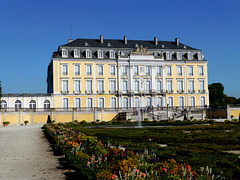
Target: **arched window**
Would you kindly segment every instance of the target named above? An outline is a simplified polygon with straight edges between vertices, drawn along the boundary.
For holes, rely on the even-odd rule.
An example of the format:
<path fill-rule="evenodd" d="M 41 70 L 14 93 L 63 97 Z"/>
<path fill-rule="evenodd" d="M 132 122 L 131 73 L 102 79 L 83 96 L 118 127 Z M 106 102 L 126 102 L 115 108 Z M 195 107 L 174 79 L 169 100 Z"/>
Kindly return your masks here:
<path fill-rule="evenodd" d="M 115 110 L 116 106 L 116 98 L 115 97 L 111 97 L 110 102 L 111 109 L 112 108 L 114 108 Z"/>
<path fill-rule="evenodd" d="M 3 111 L 7 111 L 7 102 L 4 100 L 2 100 L 1 103 L 1 108 L 5 110 Z"/>
<path fill-rule="evenodd" d="M 168 103 L 169 107 L 173 107 L 173 97 L 168 97 Z"/>
<path fill-rule="evenodd" d="M 22 104 L 20 100 L 16 100 L 15 103 L 15 111 L 19 111 L 19 110 L 22 106 Z"/>
<path fill-rule="evenodd" d="M 63 108 L 64 110 L 68 110 L 69 105 L 68 98 L 63 98 Z"/>
<path fill-rule="evenodd" d="M 162 97 L 158 97 L 157 100 L 157 105 L 158 107 L 162 107 L 163 106 L 163 102 Z"/>
<path fill-rule="evenodd" d="M 126 97 L 123 98 L 123 103 L 122 107 L 124 108 L 128 108 L 128 98 Z"/>
<path fill-rule="evenodd" d="M 140 98 L 139 97 L 135 97 L 135 103 L 134 101 L 135 107 L 140 107 Z"/>
<path fill-rule="evenodd" d="M 31 100 L 29 103 L 29 108 L 33 110 L 34 111 L 36 111 L 36 101 L 35 100 Z"/>
<path fill-rule="evenodd" d="M 149 107 L 151 106 L 151 97 L 147 97 L 146 100 L 146 106 Z"/>
<path fill-rule="evenodd" d="M 191 96 L 190 99 L 190 106 L 195 107 L 195 97 Z"/>
<path fill-rule="evenodd" d="M 75 98 L 75 107 L 77 110 L 77 111 L 81 110 L 81 99 L 79 98 Z"/>
<path fill-rule="evenodd" d="M 184 97 L 179 97 L 179 106 L 180 108 L 184 108 Z"/>
<path fill-rule="evenodd" d="M 88 110 L 92 110 L 93 104 L 92 98 L 87 98 L 87 108 Z"/>
<path fill-rule="evenodd" d="M 44 103 L 44 111 L 50 111 L 50 101 L 49 100 L 45 100 Z"/>
<path fill-rule="evenodd" d="M 200 106 L 203 107 L 206 105 L 205 97 L 203 96 L 201 96 L 200 99 Z"/>
<path fill-rule="evenodd" d="M 98 107 L 100 108 L 104 108 L 104 98 L 100 97 L 98 100 Z"/>

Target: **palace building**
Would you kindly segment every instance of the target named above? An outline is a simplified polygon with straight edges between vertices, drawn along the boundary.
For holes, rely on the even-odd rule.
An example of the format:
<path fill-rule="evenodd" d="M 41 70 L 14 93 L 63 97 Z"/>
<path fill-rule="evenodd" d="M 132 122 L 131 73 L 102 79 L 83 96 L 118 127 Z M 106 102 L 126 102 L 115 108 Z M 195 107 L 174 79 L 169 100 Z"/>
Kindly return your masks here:
<path fill-rule="evenodd" d="M 99 39 L 81 39 L 71 40 L 66 44 L 59 46 L 56 52 L 54 52 L 48 67 L 47 82 L 47 94 L 24 94 L 20 95 L 8 94 L 3 94 L 1 101 L 1 105 L 2 109 L 0 117 L 0 121 L 5 121 L 14 118 L 13 122 L 20 123 L 28 119 L 31 123 L 45 121 L 47 115 L 51 115 L 52 120 L 61 122 L 77 120 L 84 120 L 95 121 L 96 119 L 105 120 L 110 120 L 117 117 L 119 113 L 132 111 L 141 108 L 150 108 L 155 111 L 150 115 L 162 119 L 172 117 L 185 109 L 205 109 L 209 104 L 207 65 L 208 62 L 200 49 L 196 49 L 181 43 L 177 37 L 174 41 L 159 41 L 156 37 L 151 40 L 128 40 L 126 36 L 121 39 L 104 39 L 102 34 Z M 167 107 L 167 115 L 159 111 L 166 111 Z M 178 117 L 183 116 L 182 112 Z"/>

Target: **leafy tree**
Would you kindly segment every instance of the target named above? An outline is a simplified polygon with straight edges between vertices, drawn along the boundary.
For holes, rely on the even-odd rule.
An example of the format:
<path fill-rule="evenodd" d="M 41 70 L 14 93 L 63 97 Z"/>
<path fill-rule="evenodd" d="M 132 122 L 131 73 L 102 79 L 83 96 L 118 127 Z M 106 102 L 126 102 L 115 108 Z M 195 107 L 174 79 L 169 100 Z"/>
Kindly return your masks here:
<path fill-rule="evenodd" d="M 209 92 L 209 96 L 210 106 L 214 108 L 222 106 L 225 106 L 226 104 L 226 97 L 227 97 L 224 93 L 224 86 L 220 83 L 213 83 L 208 86 Z"/>

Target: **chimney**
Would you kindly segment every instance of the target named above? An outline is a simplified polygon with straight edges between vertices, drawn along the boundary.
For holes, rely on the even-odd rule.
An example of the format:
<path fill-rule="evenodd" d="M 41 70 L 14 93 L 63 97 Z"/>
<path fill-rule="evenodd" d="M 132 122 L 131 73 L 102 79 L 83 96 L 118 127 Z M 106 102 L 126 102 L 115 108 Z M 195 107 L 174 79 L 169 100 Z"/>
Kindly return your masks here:
<path fill-rule="evenodd" d="M 157 45 L 158 45 L 158 42 L 157 37 L 154 37 L 154 44 Z"/>
<path fill-rule="evenodd" d="M 103 35 L 100 35 L 100 43 L 103 44 Z"/>
<path fill-rule="evenodd" d="M 124 44 L 127 44 L 127 36 L 124 36 Z"/>
<path fill-rule="evenodd" d="M 73 40 L 74 39 L 68 39 L 68 43 L 71 43 Z"/>
<path fill-rule="evenodd" d="M 179 45 L 179 38 L 175 38 L 175 43 L 178 47 Z"/>

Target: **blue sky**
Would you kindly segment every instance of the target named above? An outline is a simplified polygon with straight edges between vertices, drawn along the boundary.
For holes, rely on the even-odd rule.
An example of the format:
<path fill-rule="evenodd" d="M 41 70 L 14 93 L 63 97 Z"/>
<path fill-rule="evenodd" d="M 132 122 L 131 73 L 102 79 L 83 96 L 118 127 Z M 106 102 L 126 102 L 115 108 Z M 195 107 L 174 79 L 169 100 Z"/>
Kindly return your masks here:
<path fill-rule="evenodd" d="M 0 74 L 0 79 L 2 82 L 3 93 L 46 93 L 47 85 L 46 81 L 47 75 L 47 67 L 51 59 L 52 52 L 57 50 L 58 46 L 66 43 L 70 37 L 70 25 L 72 25 L 72 38 L 98 38 L 102 34 L 104 38 L 115 39 L 121 39 L 126 35 L 128 39 L 145 40 L 153 40 L 154 36 L 160 40 L 173 41 L 177 36 L 183 44 L 184 43 L 188 45 L 202 50 L 208 62 L 209 83 L 220 82 L 224 85 L 226 95 L 240 98 L 240 80 L 239 76 L 240 66 L 240 0 L 234 0 L 144 0 L 46 0 L 0 0 L 0 59 L 1 63 Z"/>

